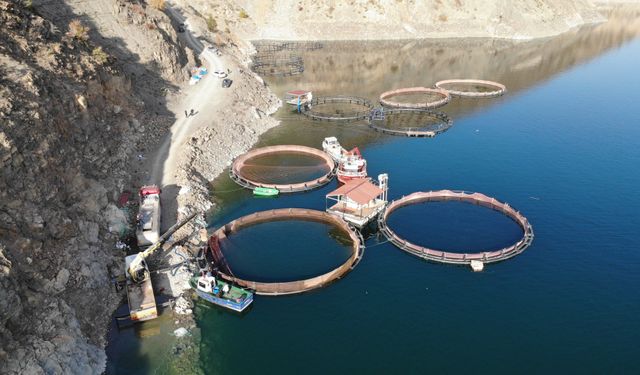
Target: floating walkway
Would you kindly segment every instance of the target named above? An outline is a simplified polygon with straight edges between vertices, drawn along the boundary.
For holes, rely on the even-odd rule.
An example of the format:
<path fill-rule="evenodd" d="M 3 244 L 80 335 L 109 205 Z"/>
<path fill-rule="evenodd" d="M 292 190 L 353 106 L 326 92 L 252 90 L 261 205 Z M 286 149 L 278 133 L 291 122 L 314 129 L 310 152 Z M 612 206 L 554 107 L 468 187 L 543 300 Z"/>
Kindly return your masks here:
<path fill-rule="evenodd" d="M 341 219 L 325 212 L 315 210 L 294 208 L 287 208 L 258 212 L 234 220 L 215 231 L 210 239 L 209 248 L 219 269 L 219 275 L 224 279 L 246 288 L 253 289 L 258 295 L 284 295 L 300 293 L 325 286 L 334 281 L 341 278 L 356 267 L 364 254 L 364 241 L 360 234 Z M 235 276 L 227 263 L 217 242 L 246 227 L 266 222 L 287 220 L 301 220 L 321 222 L 335 226 L 350 238 L 352 242 L 350 257 L 342 264 L 329 272 L 311 278 L 287 282 L 260 282 L 242 279 Z"/>
<path fill-rule="evenodd" d="M 368 122 L 370 128 L 383 133 L 391 135 L 413 137 L 433 137 L 446 131 L 453 126 L 453 122 L 449 116 L 442 112 L 435 112 L 430 110 L 420 109 L 390 109 L 380 108 L 372 111 Z M 430 124 L 420 127 L 402 127 L 398 129 L 394 129 L 389 126 L 382 125 L 386 122 L 394 122 L 388 117 L 399 116 L 403 115 L 421 117 L 430 117 L 437 120 L 437 124 Z"/>
<path fill-rule="evenodd" d="M 490 263 L 502 261 L 520 254 L 532 243 L 534 236 L 533 229 L 525 216 L 507 204 L 480 193 L 473 193 L 460 191 L 440 190 L 441 191 L 417 192 L 391 202 L 378 218 L 379 229 L 389 241 L 402 250 L 414 255 L 434 262 L 454 264 L 470 264 L 479 262 Z M 387 220 L 392 212 L 404 206 L 423 202 L 438 201 L 448 201 L 450 200 L 467 202 L 496 210 L 511 218 L 522 228 L 524 234 L 520 240 L 511 246 L 497 250 L 472 253 L 458 252 L 449 252 L 427 248 L 410 242 L 397 235 L 387 224 Z"/>
<path fill-rule="evenodd" d="M 476 98 L 488 98 L 502 96 L 506 91 L 506 86 L 500 83 L 486 80 L 466 79 L 450 79 L 437 82 L 435 85 L 438 89 L 446 90 L 450 95 L 455 97 Z M 455 90 L 446 87 L 454 85 L 453 86 L 487 87 L 493 90 L 487 91 Z"/>
<path fill-rule="evenodd" d="M 235 159 L 229 171 L 231 179 L 239 185 L 249 189 L 253 189 L 259 187 L 276 189 L 281 193 L 290 193 L 308 191 L 322 186 L 330 182 L 335 174 L 336 170 L 336 164 L 330 156 L 321 150 L 309 147 L 297 145 L 279 145 L 259 148 L 255 149 L 244 154 Z M 294 153 L 314 156 L 322 160 L 326 165 L 329 171 L 324 175 L 319 178 L 307 181 L 298 182 L 287 184 L 274 184 L 257 181 L 242 175 L 242 169 L 250 159 L 262 156 L 278 154 Z"/>
<path fill-rule="evenodd" d="M 404 88 L 388 91 L 381 94 L 379 98 L 379 101 L 382 106 L 392 108 L 419 109 L 434 109 L 445 105 L 450 101 L 451 97 L 448 91 L 437 88 L 415 87 Z M 437 97 L 437 99 L 421 103 L 402 102 L 391 99 L 400 96 L 415 95 L 417 94 L 432 95 Z"/>
<path fill-rule="evenodd" d="M 315 98 L 310 102 L 308 108 L 301 113 L 314 120 L 337 121 L 351 121 L 364 120 L 369 118 L 373 105 L 370 100 L 361 97 L 353 96 L 327 96 Z M 352 111 L 341 113 L 335 111 L 332 113 L 323 112 L 314 107 L 326 105 L 328 104 L 346 104 L 363 107 L 362 111 Z"/>

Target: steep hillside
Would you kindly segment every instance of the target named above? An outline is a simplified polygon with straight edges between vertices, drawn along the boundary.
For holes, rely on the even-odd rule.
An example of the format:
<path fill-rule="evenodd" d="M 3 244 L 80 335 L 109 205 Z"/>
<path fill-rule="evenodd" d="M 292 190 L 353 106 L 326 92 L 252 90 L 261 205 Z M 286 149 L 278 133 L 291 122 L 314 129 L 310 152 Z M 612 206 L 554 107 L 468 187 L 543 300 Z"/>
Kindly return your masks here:
<path fill-rule="evenodd" d="M 127 216 L 114 205 L 119 193 L 130 187 L 132 156 L 166 131 L 173 119 L 168 114 L 163 93 L 175 86 L 168 79 L 179 80 L 188 58 L 170 30 L 168 18 L 163 13 L 136 2 L 112 1 L 116 17 L 152 49 L 155 56 L 143 62 L 137 53 L 116 39 L 102 35 L 90 15 L 76 13 L 63 2 L 47 3 L 0 0 L 0 217 L 0 373 L 30 374 L 35 373 L 102 373 L 105 363 L 105 333 L 112 313 L 121 298 L 112 287 L 111 278 L 123 269 L 122 253 L 113 248 L 118 231 L 127 227 Z"/>
<path fill-rule="evenodd" d="M 218 25 L 237 31 L 240 36 L 250 39 L 314 40 L 410 39 L 414 38 L 489 37 L 516 39 L 527 39 L 555 35 L 586 23 L 599 22 L 605 20 L 589 0 L 522 0 L 518 1 L 500 0 L 489 1 L 479 0 L 413 0 L 409 1 L 383 0 L 318 1 L 310 0 L 267 0 L 263 1 L 241 0 L 195 0 L 188 3 L 204 14 L 215 14 Z"/>

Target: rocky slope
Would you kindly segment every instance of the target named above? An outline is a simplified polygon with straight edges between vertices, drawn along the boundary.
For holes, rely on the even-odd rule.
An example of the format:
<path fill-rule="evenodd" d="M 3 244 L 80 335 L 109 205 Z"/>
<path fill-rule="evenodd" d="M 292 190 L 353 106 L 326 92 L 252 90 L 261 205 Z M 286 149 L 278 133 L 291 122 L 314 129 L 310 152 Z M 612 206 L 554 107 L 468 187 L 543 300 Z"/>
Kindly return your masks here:
<path fill-rule="evenodd" d="M 124 46 L 114 37 L 102 35 L 90 15 L 77 13 L 67 4 L 0 0 L 0 175 L 0 372 L 21 374 L 40 373 L 101 373 L 105 363 L 105 333 L 112 312 L 122 297 L 111 287 L 111 278 L 123 268 L 122 253 L 113 246 L 120 230 L 127 227 L 127 216 L 114 205 L 119 193 L 130 186 L 132 157 L 152 139 L 163 134 L 173 120 L 165 106 L 166 98 L 161 93 L 175 88 L 174 83 L 189 77 L 183 73 L 189 60 L 164 14 L 137 2 L 111 1 L 114 10 L 110 16 L 147 43 L 138 51 L 131 45 Z M 145 60 L 146 53 L 136 53 L 149 48 L 154 54 Z"/>
<path fill-rule="evenodd" d="M 316 40 L 410 39 L 421 38 L 484 37 L 516 39 L 528 39 L 556 35 L 583 24 L 603 21 L 604 19 L 589 0 L 522 0 L 518 1 L 500 0 L 489 1 L 481 0 L 416 0 L 408 1 L 384 0 L 317 1 L 313 0 L 267 0 L 263 1 L 241 0 L 195 0 L 188 2 L 202 13 L 216 15 L 217 24 L 236 30 L 243 37 L 249 39 Z"/>

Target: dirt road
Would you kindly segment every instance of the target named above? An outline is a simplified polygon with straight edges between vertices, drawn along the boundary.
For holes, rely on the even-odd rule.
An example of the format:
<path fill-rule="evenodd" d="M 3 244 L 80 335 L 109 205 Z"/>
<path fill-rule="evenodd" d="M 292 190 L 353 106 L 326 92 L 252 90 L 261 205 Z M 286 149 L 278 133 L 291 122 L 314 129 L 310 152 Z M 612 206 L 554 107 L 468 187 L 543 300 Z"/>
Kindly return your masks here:
<path fill-rule="evenodd" d="M 175 113 L 177 120 L 171 128 L 171 133 L 165 138 L 155 156 L 149 178 L 149 183 L 163 185 L 174 183 L 174 173 L 180 149 L 191 134 L 195 133 L 200 127 L 205 125 L 211 114 L 215 112 L 215 108 L 223 91 L 220 80 L 210 73 L 216 70 L 223 70 L 224 65 L 222 59 L 215 55 L 213 51 L 205 47 L 203 43 L 190 31 L 187 20 L 175 9 L 167 7 L 168 14 L 179 22 L 186 24 L 186 30 L 182 34 L 184 38 L 199 56 L 209 73 L 196 85 L 187 89 L 181 105 L 185 110 Z M 185 116 L 185 111 L 189 112 L 194 109 L 194 115 Z"/>

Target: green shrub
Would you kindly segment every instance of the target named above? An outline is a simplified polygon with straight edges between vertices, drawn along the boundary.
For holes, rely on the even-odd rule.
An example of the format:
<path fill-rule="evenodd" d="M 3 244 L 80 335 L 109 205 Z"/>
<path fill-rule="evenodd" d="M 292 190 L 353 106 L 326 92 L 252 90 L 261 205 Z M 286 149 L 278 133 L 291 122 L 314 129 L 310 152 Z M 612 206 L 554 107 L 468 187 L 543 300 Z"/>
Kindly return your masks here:
<path fill-rule="evenodd" d="M 217 23 L 215 19 L 210 15 L 209 15 L 206 20 L 207 27 L 210 32 L 214 32 L 215 31 L 217 27 Z"/>

